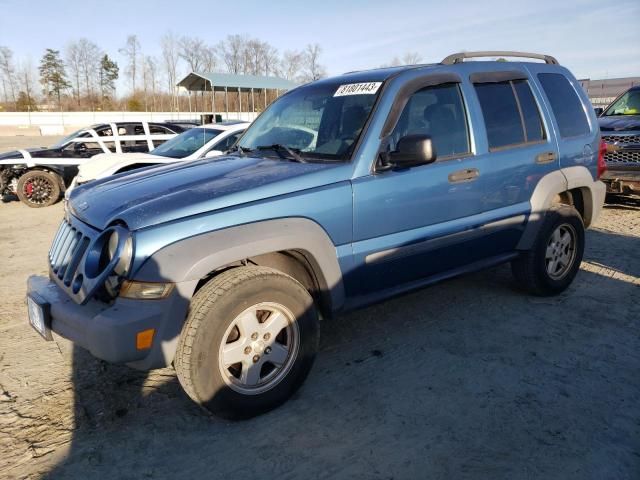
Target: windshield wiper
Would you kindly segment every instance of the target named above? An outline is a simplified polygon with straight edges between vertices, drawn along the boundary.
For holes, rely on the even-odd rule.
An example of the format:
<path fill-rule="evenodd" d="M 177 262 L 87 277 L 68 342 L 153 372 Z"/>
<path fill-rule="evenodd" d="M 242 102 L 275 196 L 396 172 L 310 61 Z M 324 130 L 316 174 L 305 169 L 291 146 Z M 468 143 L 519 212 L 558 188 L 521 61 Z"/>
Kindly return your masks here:
<path fill-rule="evenodd" d="M 273 144 L 271 145 L 267 145 L 255 147 L 259 150 L 273 150 L 278 153 L 285 152 L 290 155 L 291 159 L 297 162 L 302 163 L 308 163 L 302 157 L 299 153 L 301 151 L 298 149 L 292 149 L 282 144 Z"/>
<path fill-rule="evenodd" d="M 235 152 L 237 151 L 240 155 L 241 156 L 245 156 L 246 153 L 250 153 L 253 150 L 249 148 L 243 147 L 237 144 L 228 150 L 228 152 Z"/>

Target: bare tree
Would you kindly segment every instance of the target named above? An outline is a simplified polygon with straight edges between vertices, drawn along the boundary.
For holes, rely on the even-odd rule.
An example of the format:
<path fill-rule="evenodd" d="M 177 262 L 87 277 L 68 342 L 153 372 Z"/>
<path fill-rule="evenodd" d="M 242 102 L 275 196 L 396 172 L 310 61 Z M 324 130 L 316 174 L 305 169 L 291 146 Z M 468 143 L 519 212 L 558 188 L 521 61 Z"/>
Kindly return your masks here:
<path fill-rule="evenodd" d="M 93 109 L 94 101 L 94 93 L 99 84 L 100 68 L 100 63 L 102 52 L 100 48 L 94 43 L 82 37 L 78 42 L 80 54 L 80 69 L 84 84 L 84 92 L 91 108 Z"/>
<path fill-rule="evenodd" d="M 422 62 L 422 56 L 417 52 L 406 52 L 402 59 L 402 63 L 406 65 L 413 65 L 418 64 Z"/>
<path fill-rule="evenodd" d="M 326 70 L 324 66 L 319 63 L 319 60 L 322 50 L 319 44 L 308 44 L 304 53 L 305 66 L 304 70 L 304 80 L 309 81 L 315 81 L 327 75 Z"/>
<path fill-rule="evenodd" d="M 281 63 L 281 72 L 285 79 L 293 81 L 301 75 L 304 63 L 305 63 L 305 54 L 301 51 L 289 50 L 284 52 Z"/>
<path fill-rule="evenodd" d="M 229 35 L 226 40 L 220 42 L 218 47 L 222 61 L 226 66 L 228 71 L 235 74 L 242 73 L 245 69 L 246 41 L 245 37 L 238 35 Z"/>
<path fill-rule="evenodd" d="M 192 72 L 201 73 L 205 58 L 207 54 L 207 47 L 202 39 L 183 36 L 179 42 L 179 55 L 187 64 Z"/>
<path fill-rule="evenodd" d="M 145 81 L 145 92 L 147 88 L 147 83 L 149 83 L 151 87 L 152 111 L 156 111 L 157 80 L 158 73 L 157 64 L 157 60 L 151 56 L 147 56 L 145 59 L 145 63 L 144 67 L 146 80 Z"/>
<path fill-rule="evenodd" d="M 13 51 L 7 47 L 0 46 L 0 73 L 2 74 L 3 82 L 3 88 L 5 88 L 5 101 L 8 101 L 6 86 L 8 85 L 11 98 L 15 107 L 16 101 L 16 88 L 15 67 L 13 61 Z"/>
<path fill-rule="evenodd" d="M 79 42 L 70 42 L 65 49 L 65 54 L 66 64 L 69 74 L 71 80 L 73 97 L 75 97 L 78 106 L 80 106 L 80 95 L 81 57 Z"/>
<path fill-rule="evenodd" d="M 131 80 L 132 92 L 135 96 L 138 59 L 140 53 L 141 47 L 136 35 L 128 35 L 125 46 L 118 51 L 127 58 L 127 67 L 125 72 Z"/>
<path fill-rule="evenodd" d="M 168 32 L 161 38 L 162 53 L 165 69 L 167 76 L 169 90 L 172 96 L 172 108 L 178 109 L 177 101 L 178 101 L 176 89 L 177 79 L 177 68 L 180 57 L 178 41 L 172 32 Z"/>
<path fill-rule="evenodd" d="M 23 84 L 22 87 L 24 92 L 26 96 L 27 104 L 30 106 L 35 103 L 34 96 L 34 77 L 35 79 L 34 67 L 30 59 L 29 59 L 21 63 L 18 76 Z"/>
<path fill-rule="evenodd" d="M 278 51 L 275 47 L 266 42 L 263 43 L 264 52 L 263 67 L 265 75 L 279 75 L 280 65 L 280 61 Z"/>
<path fill-rule="evenodd" d="M 202 62 L 203 68 L 202 66 L 204 72 L 211 72 L 215 71 L 217 66 L 218 60 L 215 47 L 211 46 L 203 48 L 202 57 Z"/>

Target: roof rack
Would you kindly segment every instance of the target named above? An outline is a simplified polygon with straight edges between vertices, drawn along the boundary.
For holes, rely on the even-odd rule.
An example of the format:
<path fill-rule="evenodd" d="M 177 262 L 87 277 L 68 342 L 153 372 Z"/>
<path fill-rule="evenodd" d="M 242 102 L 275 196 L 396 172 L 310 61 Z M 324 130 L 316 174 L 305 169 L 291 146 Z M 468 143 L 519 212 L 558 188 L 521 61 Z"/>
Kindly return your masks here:
<path fill-rule="evenodd" d="M 543 60 L 548 64 L 552 64 L 556 65 L 560 63 L 555 58 L 549 55 L 512 51 L 476 51 L 472 52 L 462 52 L 453 54 L 448 56 L 442 60 L 441 64 L 448 65 L 458 63 L 462 63 L 465 58 L 490 57 L 519 57 Z"/>

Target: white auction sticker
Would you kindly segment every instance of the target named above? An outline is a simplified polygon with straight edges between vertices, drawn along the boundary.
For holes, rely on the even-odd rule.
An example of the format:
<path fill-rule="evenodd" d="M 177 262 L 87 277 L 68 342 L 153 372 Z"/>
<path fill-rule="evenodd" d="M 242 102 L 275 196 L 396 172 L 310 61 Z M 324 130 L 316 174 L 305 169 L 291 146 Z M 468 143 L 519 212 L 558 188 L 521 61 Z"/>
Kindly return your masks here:
<path fill-rule="evenodd" d="M 341 85 L 335 92 L 334 97 L 352 95 L 371 94 L 375 94 L 378 90 L 382 83 L 383 82 L 368 82 L 366 83 L 357 83 Z"/>

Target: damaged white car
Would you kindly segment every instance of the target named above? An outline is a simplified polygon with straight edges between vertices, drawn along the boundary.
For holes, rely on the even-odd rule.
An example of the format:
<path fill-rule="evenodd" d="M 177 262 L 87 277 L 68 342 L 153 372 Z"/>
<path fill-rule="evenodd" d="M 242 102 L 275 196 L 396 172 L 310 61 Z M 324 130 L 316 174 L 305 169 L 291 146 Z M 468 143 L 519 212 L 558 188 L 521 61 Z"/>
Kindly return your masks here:
<path fill-rule="evenodd" d="M 154 165 L 219 156 L 232 147 L 250 124 L 249 122 L 229 121 L 195 127 L 180 134 L 148 153 L 99 154 L 80 166 L 77 175 L 67 189 L 65 196 L 68 197 L 75 186 L 116 174 Z"/>
<path fill-rule="evenodd" d="M 142 122 L 122 122 L 99 124 L 78 130 L 51 147 L 12 151 L 0 154 L 0 195 L 17 195 L 22 202 L 31 207 L 45 207 L 57 202 L 78 171 L 78 166 L 87 162 L 96 155 L 104 153 L 148 152 L 195 125 L 190 123 L 164 123 L 140 121 Z"/>

